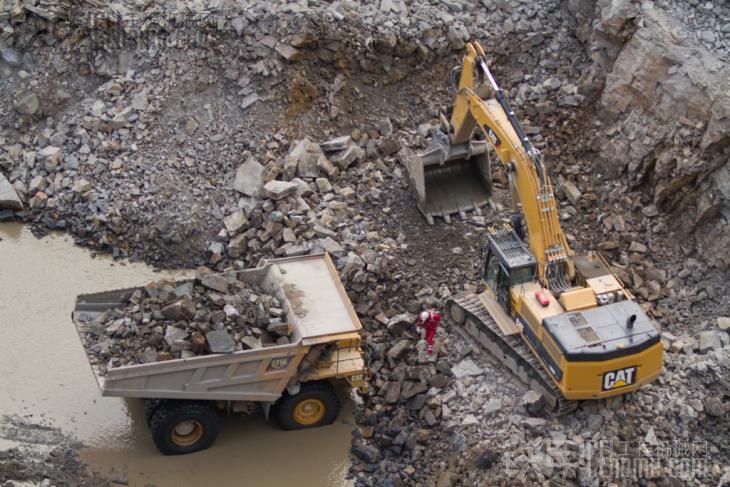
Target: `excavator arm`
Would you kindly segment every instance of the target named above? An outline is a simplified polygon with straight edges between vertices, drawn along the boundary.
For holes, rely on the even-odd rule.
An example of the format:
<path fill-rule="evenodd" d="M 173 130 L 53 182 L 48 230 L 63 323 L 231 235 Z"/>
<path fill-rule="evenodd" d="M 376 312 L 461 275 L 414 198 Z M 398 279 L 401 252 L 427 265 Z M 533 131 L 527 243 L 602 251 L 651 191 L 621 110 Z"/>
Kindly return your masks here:
<path fill-rule="evenodd" d="M 543 164 L 540 152 L 533 146 L 516 117 L 505 95 L 490 72 L 483 49 L 477 42 L 467 44 L 467 52 L 461 67 L 451 120 L 449 134 L 440 133 L 436 138 L 439 142 L 415 163 L 409 163 L 409 173 L 419 198 L 419 208 L 432 221 L 430 213 L 440 215 L 434 208 L 455 207 L 468 206 L 475 209 L 478 204 L 464 205 L 463 195 L 474 193 L 472 185 L 481 178 L 488 181 L 489 164 L 484 162 L 486 158 L 486 142 L 493 148 L 499 160 L 508 170 L 512 190 L 523 213 L 528 233 L 528 244 L 536 260 L 538 278 L 543 285 L 559 293 L 571 287 L 575 273 L 573 255 L 560 225 L 557 205 L 550 180 Z M 463 202 L 449 205 L 431 203 L 426 196 L 444 201 L 446 191 L 453 198 L 461 197 Z M 464 175 L 459 181 L 448 180 L 444 175 Z M 477 130 L 482 132 L 486 141 L 473 137 Z M 425 184 L 418 188 L 419 180 L 425 180 Z M 478 199 L 470 196 L 470 202 Z"/>
<path fill-rule="evenodd" d="M 557 205 L 550 180 L 543 164 L 540 152 L 532 145 L 510 106 L 508 101 L 489 70 L 483 48 L 477 43 L 467 45 L 467 53 L 463 63 L 451 121 L 452 132 L 452 146 L 467 143 L 472 139 L 475 129 L 479 129 L 509 172 L 510 180 L 523 212 L 528 232 L 528 244 L 537 262 L 538 278 L 543 284 L 558 292 L 570 288 L 574 276 L 573 255 L 560 225 Z M 493 96 L 483 99 L 474 92 L 479 88 L 479 80 Z"/>

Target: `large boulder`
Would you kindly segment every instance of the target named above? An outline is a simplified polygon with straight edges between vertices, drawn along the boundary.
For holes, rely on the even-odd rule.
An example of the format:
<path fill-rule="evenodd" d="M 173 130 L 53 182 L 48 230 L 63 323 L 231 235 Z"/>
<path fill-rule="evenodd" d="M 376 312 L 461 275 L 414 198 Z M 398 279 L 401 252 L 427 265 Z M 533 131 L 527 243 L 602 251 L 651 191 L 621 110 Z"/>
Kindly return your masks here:
<path fill-rule="evenodd" d="M 21 200 L 13 187 L 7 179 L 0 173 L 0 209 L 4 209 L 21 210 L 23 206 Z"/>
<path fill-rule="evenodd" d="M 238 167 L 234 181 L 232 185 L 233 189 L 248 196 L 257 196 L 264 184 L 265 168 L 259 163 L 253 159 L 248 159 Z"/>

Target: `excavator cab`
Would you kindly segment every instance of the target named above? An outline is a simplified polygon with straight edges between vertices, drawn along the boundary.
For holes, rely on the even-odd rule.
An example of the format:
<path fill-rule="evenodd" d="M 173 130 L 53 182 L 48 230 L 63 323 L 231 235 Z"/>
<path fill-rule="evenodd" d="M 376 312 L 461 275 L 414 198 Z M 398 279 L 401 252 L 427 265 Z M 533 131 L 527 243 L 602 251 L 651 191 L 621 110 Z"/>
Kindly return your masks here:
<path fill-rule="evenodd" d="M 536 260 L 524 243 L 512 229 L 508 228 L 489 231 L 487 236 L 486 255 L 483 270 L 483 278 L 487 285 L 495 294 L 498 301 L 507 313 L 511 313 L 510 289 L 516 285 L 536 280 Z"/>

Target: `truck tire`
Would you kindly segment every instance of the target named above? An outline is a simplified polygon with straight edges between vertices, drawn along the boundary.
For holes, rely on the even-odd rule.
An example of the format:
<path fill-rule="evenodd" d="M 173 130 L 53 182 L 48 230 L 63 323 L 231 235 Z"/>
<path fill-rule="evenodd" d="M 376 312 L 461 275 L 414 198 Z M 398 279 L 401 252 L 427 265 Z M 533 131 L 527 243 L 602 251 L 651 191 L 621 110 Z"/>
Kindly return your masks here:
<path fill-rule="evenodd" d="M 287 430 L 294 430 L 310 428 L 326 425 L 333 423 L 339 414 L 340 402 L 334 388 L 329 382 L 322 381 L 307 383 L 302 383 L 300 390 L 297 394 L 293 395 L 286 394 L 280 398 L 275 407 L 275 415 L 282 429 Z"/>
<path fill-rule="evenodd" d="M 159 399 L 143 399 L 144 409 L 144 415 L 145 423 L 149 429 L 151 423 L 151 419 L 154 413 L 159 406 L 166 401 Z"/>
<path fill-rule="evenodd" d="M 213 407 L 203 402 L 175 401 L 163 401 L 152 413 L 149 426 L 156 446 L 164 455 L 174 455 L 191 453 L 209 448 L 215 440 L 220 428 L 218 415 Z"/>

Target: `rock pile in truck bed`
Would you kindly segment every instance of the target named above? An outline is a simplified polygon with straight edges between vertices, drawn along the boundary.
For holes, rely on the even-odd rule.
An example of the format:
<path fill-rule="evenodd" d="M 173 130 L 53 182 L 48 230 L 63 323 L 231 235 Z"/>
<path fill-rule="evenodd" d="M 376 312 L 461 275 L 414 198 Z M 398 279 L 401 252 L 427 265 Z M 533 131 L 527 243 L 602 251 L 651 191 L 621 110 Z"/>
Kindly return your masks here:
<path fill-rule="evenodd" d="M 238 279 L 236 273 L 223 274 L 203 272 L 194 280 L 179 282 L 162 280 L 134 291 L 125 306 L 109 310 L 85 326 L 82 335 L 92 363 L 103 376 L 109 368 L 191 357 L 213 353 L 224 353 L 289 343 L 291 328 L 278 299 Z"/>

